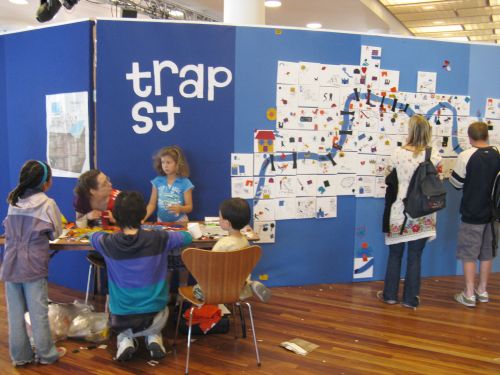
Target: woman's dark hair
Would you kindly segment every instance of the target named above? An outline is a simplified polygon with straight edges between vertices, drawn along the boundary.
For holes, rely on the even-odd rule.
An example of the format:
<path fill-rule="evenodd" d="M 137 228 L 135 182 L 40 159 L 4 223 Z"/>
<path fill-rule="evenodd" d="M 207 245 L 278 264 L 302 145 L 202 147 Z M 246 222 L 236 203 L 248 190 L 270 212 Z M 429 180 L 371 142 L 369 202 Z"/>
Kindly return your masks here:
<path fill-rule="evenodd" d="M 74 189 L 75 198 L 73 204 L 76 211 L 85 214 L 91 211 L 90 202 L 90 190 L 92 189 L 96 190 L 98 187 L 98 183 L 97 179 L 100 173 L 103 173 L 98 169 L 92 169 L 87 171 L 80 175 L 77 184 Z"/>
<path fill-rule="evenodd" d="M 28 160 L 22 167 L 19 176 L 19 182 L 15 189 L 10 192 L 7 199 L 7 202 L 15 207 L 19 199 L 24 194 L 27 189 L 41 189 L 43 184 L 51 179 L 52 175 L 50 166 L 46 163 L 34 160 Z"/>
<path fill-rule="evenodd" d="M 219 208 L 222 218 L 229 221 L 233 229 L 239 230 L 246 226 L 250 221 L 251 214 L 249 205 L 247 201 L 241 198 L 230 198 L 223 201 Z"/>
<path fill-rule="evenodd" d="M 74 194 L 81 196 L 86 196 L 90 199 L 90 189 L 97 189 L 98 185 L 97 178 L 100 173 L 103 173 L 98 169 L 92 169 L 87 171 L 80 175 L 77 184 L 74 189 Z"/>
<path fill-rule="evenodd" d="M 146 214 L 146 205 L 141 193 L 134 191 L 122 191 L 116 198 L 112 212 L 116 222 L 120 228 L 138 228 L 141 226 L 141 222 L 144 218 Z"/>

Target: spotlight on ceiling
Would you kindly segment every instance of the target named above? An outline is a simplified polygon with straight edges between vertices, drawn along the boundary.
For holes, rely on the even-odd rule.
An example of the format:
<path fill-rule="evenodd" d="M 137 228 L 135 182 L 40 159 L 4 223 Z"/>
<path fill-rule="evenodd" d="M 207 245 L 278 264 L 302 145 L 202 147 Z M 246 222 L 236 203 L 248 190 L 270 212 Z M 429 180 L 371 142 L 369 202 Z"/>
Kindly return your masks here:
<path fill-rule="evenodd" d="M 65 8 L 69 10 L 73 8 L 74 5 L 78 3 L 79 0 L 64 0 L 62 5 L 59 0 L 40 0 L 40 5 L 37 11 L 36 18 L 39 22 L 45 22 L 49 21 L 54 18 L 57 13 L 61 7 L 63 4 Z"/>
<path fill-rule="evenodd" d="M 37 11 L 36 18 L 39 22 L 45 22 L 49 21 L 54 17 L 61 7 L 61 4 L 59 0 L 40 0 L 40 5 Z"/>
<path fill-rule="evenodd" d="M 63 5 L 66 9 L 70 10 L 74 7 L 73 6 L 77 4 L 79 0 L 64 0 Z"/>

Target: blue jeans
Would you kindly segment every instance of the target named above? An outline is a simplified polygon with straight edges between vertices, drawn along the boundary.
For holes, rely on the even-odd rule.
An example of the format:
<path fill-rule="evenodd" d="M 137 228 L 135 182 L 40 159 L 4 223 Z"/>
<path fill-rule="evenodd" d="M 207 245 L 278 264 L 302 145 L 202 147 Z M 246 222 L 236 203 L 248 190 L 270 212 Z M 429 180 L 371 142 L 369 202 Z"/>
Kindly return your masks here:
<path fill-rule="evenodd" d="M 401 274 L 401 261 L 406 243 L 408 247 L 407 266 L 404 284 L 403 297 L 403 303 L 413 307 L 417 307 L 419 303 L 419 298 L 421 278 L 421 258 L 427 239 L 423 238 L 418 240 L 389 245 L 390 252 L 389 254 L 384 285 L 384 300 L 398 300 L 399 283 Z"/>
<path fill-rule="evenodd" d="M 28 311 L 30 316 L 32 333 L 36 350 L 37 359 L 44 363 L 51 363 L 57 360 L 59 356 L 51 335 L 48 317 L 48 287 L 46 278 L 42 278 L 31 282 L 17 283 L 5 282 L 5 291 L 7 303 L 9 328 L 9 343 L 10 355 L 14 365 L 22 365 L 34 361 L 34 355 L 30 341 L 27 333 L 24 316 L 25 312 Z"/>

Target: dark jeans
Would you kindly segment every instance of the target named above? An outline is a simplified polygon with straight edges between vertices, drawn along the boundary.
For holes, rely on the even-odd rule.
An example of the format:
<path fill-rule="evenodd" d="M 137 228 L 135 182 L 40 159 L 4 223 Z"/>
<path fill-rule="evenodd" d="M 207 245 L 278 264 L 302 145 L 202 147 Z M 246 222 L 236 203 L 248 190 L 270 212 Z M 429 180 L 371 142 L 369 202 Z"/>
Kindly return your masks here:
<path fill-rule="evenodd" d="M 398 300 L 398 294 L 401 271 L 401 262 L 404 251 L 405 243 L 408 247 L 407 266 L 404 284 L 403 297 L 403 303 L 417 308 L 419 301 L 418 297 L 420 292 L 421 274 L 421 256 L 427 240 L 427 238 L 423 238 L 418 240 L 389 245 L 390 252 L 388 260 L 384 285 L 384 300 Z"/>

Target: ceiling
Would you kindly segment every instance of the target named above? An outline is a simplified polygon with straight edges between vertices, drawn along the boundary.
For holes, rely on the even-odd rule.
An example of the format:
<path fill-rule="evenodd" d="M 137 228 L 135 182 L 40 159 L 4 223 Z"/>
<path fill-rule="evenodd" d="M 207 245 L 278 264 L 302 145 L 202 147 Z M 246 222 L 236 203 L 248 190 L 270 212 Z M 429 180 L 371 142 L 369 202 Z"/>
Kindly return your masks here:
<path fill-rule="evenodd" d="M 443 1 L 421 0 L 379 0 L 383 5 L 408 29 L 415 35 L 434 38 L 444 38 L 461 41 L 477 41 L 487 43 L 500 43 L 500 0 L 447 0 Z"/>
<path fill-rule="evenodd" d="M 383 34 L 412 35 L 444 38 L 465 37 L 470 41 L 477 41 L 491 43 L 500 42 L 500 0 L 448 0 L 442 1 L 420 0 L 282 0 L 282 6 L 278 8 L 266 8 L 266 25 L 274 25 L 294 27 L 303 27 L 310 22 L 319 22 L 326 29 Z M 54 20 L 41 24 L 34 18 L 41 0 L 27 0 L 27 5 L 16 5 L 7 0 L 0 0 L 0 32 L 13 31 L 85 18 L 108 17 L 121 17 L 121 8 L 111 4 L 122 3 L 135 4 L 139 11 L 138 18 L 152 18 L 145 13 L 156 11 L 156 18 L 165 18 L 167 8 L 176 7 L 184 11 L 189 20 L 204 19 L 223 22 L 223 14 L 224 0 L 81 0 L 69 11 L 62 6 Z M 458 31 L 431 32 L 423 27 L 447 26 Z"/>

